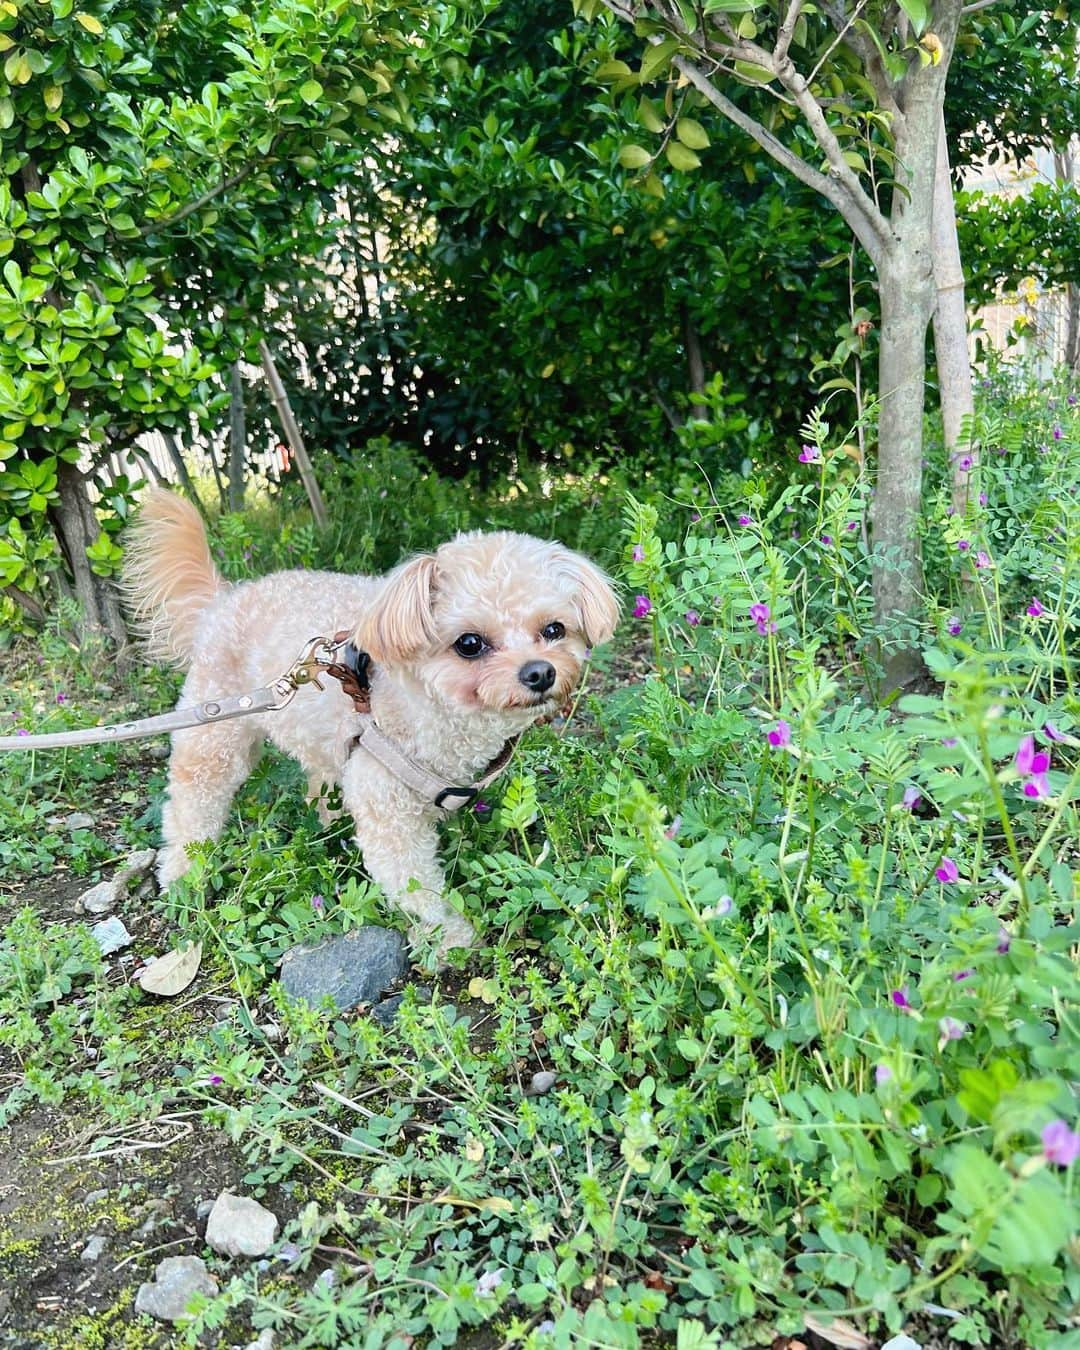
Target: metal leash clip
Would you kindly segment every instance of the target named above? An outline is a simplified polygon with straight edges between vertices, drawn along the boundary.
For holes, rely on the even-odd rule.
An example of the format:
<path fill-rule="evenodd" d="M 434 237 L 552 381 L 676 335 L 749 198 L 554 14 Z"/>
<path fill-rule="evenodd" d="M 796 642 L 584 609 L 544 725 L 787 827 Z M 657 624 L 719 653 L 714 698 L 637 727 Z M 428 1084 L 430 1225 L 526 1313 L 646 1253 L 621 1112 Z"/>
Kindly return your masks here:
<path fill-rule="evenodd" d="M 300 687 L 311 684 L 320 690 L 324 689 L 320 676 L 331 663 L 338 644 L 323 636 L 317 636 L 308 642 L 297 659 L 286 673 L 279 677 L 271 686 L 280 700 L 273 705 L 276 710 L 288 705 Z"/>

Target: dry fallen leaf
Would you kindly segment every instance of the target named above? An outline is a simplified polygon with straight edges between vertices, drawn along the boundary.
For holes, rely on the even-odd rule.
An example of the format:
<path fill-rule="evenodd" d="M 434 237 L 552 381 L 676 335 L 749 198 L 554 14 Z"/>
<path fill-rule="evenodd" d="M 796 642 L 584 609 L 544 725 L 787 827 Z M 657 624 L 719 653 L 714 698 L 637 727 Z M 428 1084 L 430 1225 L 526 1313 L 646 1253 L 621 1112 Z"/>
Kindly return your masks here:
<path fill-rule="evenodd" d="M 157 958 L 144 968 L 138 978 L 138 983 L 145 992 L 164 997 L 172 997 L 186 989 L 196 977 L 201 961 L 202 943 L 193 943 L 173 950 Z"/>
<path fill-rule="evenodd" d="M 484 1146 L 482 1141 L 478 1139 L 472 1134 L 468 1134 L 466 1138 L 465 1149 L 465 1155 L 468 1160 L 473 1162 L 477 1162 L 481 1161 L 484 1155 Z"/>
<path fill-rule="evenodd" d="M 872 1342 L 850 1323 L 842 1319 L 824 1321 L 807 1314 L 804 1319 L 808 1329 L 842 1350 L 868 1350 Z"/>

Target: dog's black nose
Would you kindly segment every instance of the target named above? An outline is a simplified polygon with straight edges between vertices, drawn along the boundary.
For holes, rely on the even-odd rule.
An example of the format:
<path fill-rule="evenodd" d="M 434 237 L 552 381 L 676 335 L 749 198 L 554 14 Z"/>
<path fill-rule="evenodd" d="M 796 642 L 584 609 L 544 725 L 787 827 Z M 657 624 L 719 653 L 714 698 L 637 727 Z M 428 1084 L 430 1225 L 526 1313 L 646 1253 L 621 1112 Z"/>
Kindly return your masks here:
<path fill-rule="evenodd" d="M 526 663 L 519 670 L 519 680 L 528 688 L 537 693 L 544 693 L 554 684 L 556 677 L 555 667 L 549 661 L 535 660 Z"/>

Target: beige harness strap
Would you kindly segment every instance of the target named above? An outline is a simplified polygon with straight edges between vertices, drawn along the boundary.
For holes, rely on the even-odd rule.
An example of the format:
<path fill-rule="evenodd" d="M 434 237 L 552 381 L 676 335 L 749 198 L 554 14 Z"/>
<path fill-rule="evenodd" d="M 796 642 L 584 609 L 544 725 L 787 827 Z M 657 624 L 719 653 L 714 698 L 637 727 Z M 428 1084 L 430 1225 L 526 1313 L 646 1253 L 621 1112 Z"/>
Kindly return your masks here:
<path fill-rule="evenodd" d="M 357 749 L 362 749 L 393 776 L 423 798 L 449 814 L 475 802 L 481 790 L 495 780 L 511 759 L 518 737 L 508 740 L 499 753 L 489 764 L 481 777 L 469 786 L 448 785 L 444 780 L 405 754 L 379 730 L 372 719 L 365 716 L 361 731 L 347 743 L 347 756 Z"/>

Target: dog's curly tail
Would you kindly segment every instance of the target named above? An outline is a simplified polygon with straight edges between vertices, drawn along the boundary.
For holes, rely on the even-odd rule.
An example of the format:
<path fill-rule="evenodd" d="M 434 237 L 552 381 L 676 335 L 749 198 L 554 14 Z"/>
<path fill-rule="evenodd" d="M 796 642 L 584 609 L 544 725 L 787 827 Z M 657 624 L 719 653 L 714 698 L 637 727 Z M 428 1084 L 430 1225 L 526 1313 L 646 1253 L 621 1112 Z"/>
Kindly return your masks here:
<path fill-rule="evenodd" d="M 138 516 L 126 532 L 121 586 L 129 613 L 150 658 L 186 668 L 191 658 L 199 615 L 226 584 L 213 561 L 203 522 L 196 508 L 176 494 L 154 486 L 143 495 Z"/>

